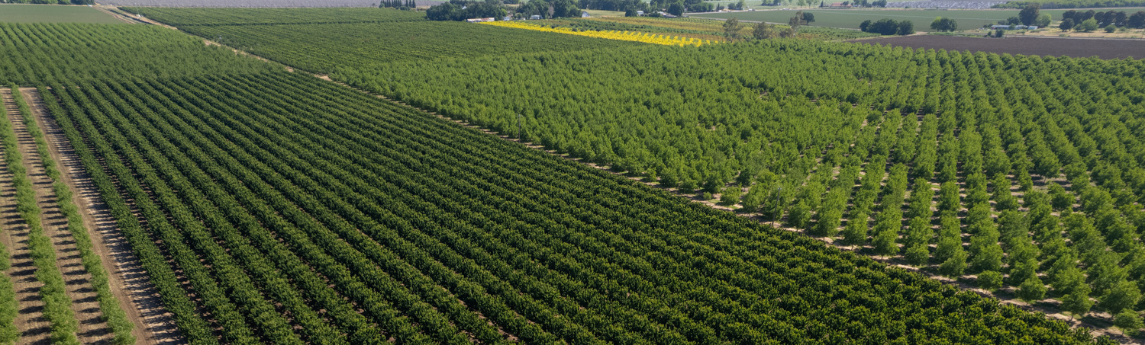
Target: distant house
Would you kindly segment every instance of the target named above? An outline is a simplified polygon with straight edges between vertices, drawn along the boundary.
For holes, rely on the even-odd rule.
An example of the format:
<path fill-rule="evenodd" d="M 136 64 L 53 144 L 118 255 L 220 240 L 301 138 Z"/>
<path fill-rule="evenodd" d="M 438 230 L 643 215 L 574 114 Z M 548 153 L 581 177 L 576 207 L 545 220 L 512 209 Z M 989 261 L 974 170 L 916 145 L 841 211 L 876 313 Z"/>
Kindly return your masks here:
<path fill-rule="evenodd" d="M 852 7 L 849 2 L 843 2 L 839 3 L 833 3 L 826 7 L 831 8 L 850 8 Z"/>
<path fill-rule="evenodd" d="M 538 20 L 542 19 L 542 16 L 540 15 L 531 15 L 529 19 L 532 20 Z"/>
<path fill-rule="evenodd" d="M 491 17 L 486 17 L 488 18 L 477 18 L 467 19 L 466 21 L 470 23 L 491 22 L 495 21 L 495 18 Z"/>
<path fill-rule="evenodd" d="M 636 15 L 639 16 L 644 16 L 645 14 L 645 12 L 643 11 L 636 11 Z"/>
<path fill-rule="evenodd" d="M 592 16 L 587 12 L 585 11 L 582 11 L 581 16 L 583 18 L 588 18 Z"/>
<path fill-rule="evenodd" d="M 678 17 L 674 15 L 669 13 L 663 12 L 657 12 L 659 13 L 661 17 L 670 18 L 676 18 Z"/>
<path fill-rule="evenodd" d="M 1009 30 L 1011 29 L 1011 25 L 993 25 L 992 24 L 991 29 L 996 30 Z"/>
<path fill-rule="evenodd" d="M 1036 30 L 1040 27 L 1036 26 L 1028 26 L 1027 29 L 1030 30 Z"/>
<path fill-rule="evenodd" d="M 512 16 L 506 16 L 501 19 L 505 21 L 509 21 L 513 20 L 513 17 Z"/>

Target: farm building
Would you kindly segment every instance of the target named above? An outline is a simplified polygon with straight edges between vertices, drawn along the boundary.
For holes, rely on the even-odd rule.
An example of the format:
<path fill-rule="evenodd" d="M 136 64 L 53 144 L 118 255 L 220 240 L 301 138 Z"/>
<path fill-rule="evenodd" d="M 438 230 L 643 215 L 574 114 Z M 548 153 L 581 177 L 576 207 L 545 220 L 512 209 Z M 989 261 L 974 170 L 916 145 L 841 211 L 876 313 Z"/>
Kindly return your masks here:
<path fill-rule="evenodd" d="M 492 17 L 489 17 L 485 18 L 479 18 L 467 19 L 466 21 L 471 23 L 490 22 L 496 21 L 494 20 L 496 19 Z"/>

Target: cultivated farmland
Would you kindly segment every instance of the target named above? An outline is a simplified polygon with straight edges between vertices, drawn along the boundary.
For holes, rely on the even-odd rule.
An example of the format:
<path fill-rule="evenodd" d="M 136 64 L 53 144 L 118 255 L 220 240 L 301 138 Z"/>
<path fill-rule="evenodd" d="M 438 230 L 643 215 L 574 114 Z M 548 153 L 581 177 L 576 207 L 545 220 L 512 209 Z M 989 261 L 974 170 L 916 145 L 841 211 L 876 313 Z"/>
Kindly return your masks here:
<path fill-rule="evenodd" d="M 5 96 L 12 124 L 0 121 L 7 175 L 0 174 L 0 187 L 16 191 L 10 218 L 26 222 L 5 245 L 14 268 L 0 278 L 0 340 L 117 343 L 146 342 L 307 344 L 438 343 L 634 344 L 947 343 L 1110 344 L 1140 330 L 1145 280 L 1145 179 L 1142 111 L 1145 65 L 1136 60 L 1045 58 L 786 39 L 663 45 L 618 41 L 641 33 L 582 31 L 514 23 L 486 25 L 426 21 L 416 14 L 388 9 L 132 9 L 181 29 L 144 25 L 5 24 L 0 77 L 32 103 Z M 95 233 L 82 223 L 91 208 L 66 204 L 73 189 L 98 202 L 115 229 Z M 122 267 L 134 267 L 147 281 L 140 294 L 117 293 L 128 277 Z M 67 223 L 43 222 L 53 202 Z M 132 255 L 106 256 L 107 242 L 116 242 Z M 63 160 L 70 170 L 51 172 Z"/>
<path fill-rule="evenodd" d="M 42 6 L 19 4 L 0 4 L 0 23 L 85 23 L 110 24 L 123 23 L 108 14 L 86 6 Z"/>
<path fill-rule="evenodd" d="M 642 179 L 660 187 L 767 222 L 932 275 L 949 277 L 1007 298 L 1043 306 L 1047 312 L 1086 315 L 1088 324 L 1110 324 L 1115 314 L 1137 315 L 1141 277 L 1132 263 L 1144 247 L 1135 237 L 1145 223 L 1140 201 L 1145 189 L 1135 132 L 1140 125 L 1127 115 L 1140 111 L 1141 62 L 1019 57 L 828 43 L 777 40 L 692 47 L 628 47 L 402 61 L 358 67 L 350 63 L 331 74 L 331 78 L 575 158 Z M 1068 78 L 1108 92 L 1101 101 L 1075 96 L 1085 94 L 1057 81 Z M 1098 104 L 1107 105 L 1102 121 L 1078 110 Z"/>

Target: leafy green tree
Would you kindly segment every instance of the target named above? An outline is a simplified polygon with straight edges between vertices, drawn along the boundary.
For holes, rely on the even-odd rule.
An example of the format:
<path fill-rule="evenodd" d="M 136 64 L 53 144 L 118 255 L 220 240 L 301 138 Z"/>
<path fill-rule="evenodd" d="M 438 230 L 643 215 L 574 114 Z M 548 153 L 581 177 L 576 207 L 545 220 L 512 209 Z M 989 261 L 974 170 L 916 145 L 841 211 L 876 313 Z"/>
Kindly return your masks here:
<path fill-rule="evenodd" d="M 1059 28 L 1063 31 L 1068 31 L 1072 30 L 1075 25 L 1074 19 L 1070 18 L 1066 18 L 1059 23 Z"/>
<path fill-rule="evenodd" d="M 1036 259 L 1031 258 L 1023 261 L 1010 260 L 1014 263 L 1009 267 L 1010 273 L 1010 284 L 1015 285 L 1019 284 L 1031 277 L 1036 276 L 1039 265 Z"/>
<path fill-rule="evenodd" d="M 1040 16 L 1040 5 L 1036 3 L 1029 4 L 1019 12 L 1019 18 L 1022 24 L 1027 25 L 1036 25 L 1037 21 Z"/>
<path fill-rule="evenodd" d="M 1051 197 L 1053 209 L 1059 211 L 1070 209 L 1075 202 L 1075 198 L 1060 185 L 1057 183 L 1049 183 L 1049 192 Z"/>
<path fill-rule="evenodd" d="M 1141 294 L 1136 284 L 1123 279 L 1099 299 L 1098 306 L 1112 314 L 1116 314 L 1123 310 L 1134 307 L 1140 299 Z"/>
<path fill-rule="evenodd" d="M 941 274 L 948 277 L 960 277 L 966 268 L 966 262 L 967 256 L 966 252 L 958 248 L 958 250 L 954 251 L 949 258 L 942 263 L 939 268 L 940 275 Z"/>
<path fill-rule="evenodd" d="M 1130 28 L 1137 28 L 1135 29 L 1145 28 L 1145 11 L 1139 11 L 1128 17 L 1127 26 Z"/>
<path fill-rule="evenodd" d="M 1001 287 L 1003 283 L 1003 276 L 1000 272 L 994 271 L 985 271 L 977 274 L 977 286 L 982 289 L 989 291 L 994 291 Z"/>
<path fill-rule="evenodd" d="M 1092 32 L 1098 29 L 1098 24 L 1096 20 L 1092 19 L 1087 19 L 1075 27 L 1075 31 L 1086 32 Z"/>
<path fill-rule="evenodd" d="M 886 228 L 876 230 L 874 240 L 871 244 L 875 246 L 875 253 L 881 256 L 892 256 L 899 253 L 899 245 L 894 241 L 899 239 L 899 235 L 898 228 Z"/>
<path fill-rule="evenodd" d="M 735 41 L 740 39 L 740 32 L 744 26 L 734 17 L 730 17 L 732 18 L 727 19 L 723 25 L 724 36 L 730 40 Z"/>
<path fill-rule="evenodd" d="M 995 209 L 999 211 L 1012 210 L 1017 210 L 1019 206 L 1017 198 L 1013 196 L 1010 190 L 1010 181 L 1004 174 L 998 173 L 993 180 L 993 185 L 994 189 L 993 198 L 996 204 Z"/>
<path fill-rule="evenodd" d="M 936 31 L 945 32 L 950 32 L 957 31 L 957 22 L 953 19 L 942 17 L 937 17 L 931 24 L 931 29 Z"/>
<path fill-rule="evenodd" d="M 725 188 L 721 193 L 720 199 L 720 203 L 724 205 L 733 205 L 739 203 L 742 192 L 743 194 L 742 188 L 737 185 L 733 185 Z"/>
<path fill-rule="evenodd" d="M 1139 313 L 1130 309 L 1125 309 L 1114 316 L 1114 325 L 1123 331 L 1127 335 L 1132 336 L 1136 336 L 1141 328 L 1145 326 Z"/>
<path fill-rule="evenodd" d="M 770 24 L 765 22 L 761 22 L 753 26 L 752 34 L 755 39 L 768 39 L 775 38 L 779 37 L 779 30 L 774 24 Z"/>
<path fill-rule="evenodd" d="M 912 21 L 908 20 L 904 20 L 899 22 L 898 28 L 896 34 L 899 35 L 911 35 L 915 33 L 914 25 Z"/>
<path fill-rule="evenodd" d="M 1064 268 L 1056 268 L 1057 263 L 1068 263 L 1068 260 L 1072 260 L 1072 256 L 1055 262 L 1055 269 L 1059 270 L 1049 277 L 1051 280 L 1051 285 L 1056 292 L 1069 293 L 1078 288 L 1084 285 L 1088 293 L 1092 289 L 1085 282 L 1085 276 L 1075 264 Z"/>
<path fill-rule="evenodd" d="M 868 236 L 868 217 L 866 213 L 861 212 L 851 216 L 843 232 L 842 244 L 853 246 L 865 244 Z"/>
<path fill-rule="evenodd" d="M 938 207 L 940 211 L 957 211 L 961 206 L 959 187 L 956 182 L 950 181 L 942 184 L 940 188 L 940 197 Z"/>
<path fill-rule="evenodd" d="M 800 229 L 806 228 L 810 223 L 812 216 L 811 211 L 811 207 L 801 200 L 796 204 L 790 207 L 788 214 L 788 218 L 787 223 L 789 227 Z"/>
<path fill-rule="evenodd" d="M 909 264 L 916 266 L 922 266 L 927 263 L 931 255 L 928 246 L 925 244 L 915 244 L 907 247 L 907 248 L 904 254 L 905 258 Z"/>
<path fill-rule="evenodd" d="M 1028 278 L 1020 285 L 1016 294 L 1021 299 L 1030 303 L 1041 300 L 1044 298 L 1047 289 L 1040 279 L 1035 275 Z"/>
<path fill-rule="evenodd" d="M 1061 309 L 1070 313 L 1072 317 L 1076 318 L 1080 316 L 1084 316 L 1092 307 L 1095 303 L 1089 298 L 1090 289 L 1088 285 L 1081 284 L 1061 298 Z"/>

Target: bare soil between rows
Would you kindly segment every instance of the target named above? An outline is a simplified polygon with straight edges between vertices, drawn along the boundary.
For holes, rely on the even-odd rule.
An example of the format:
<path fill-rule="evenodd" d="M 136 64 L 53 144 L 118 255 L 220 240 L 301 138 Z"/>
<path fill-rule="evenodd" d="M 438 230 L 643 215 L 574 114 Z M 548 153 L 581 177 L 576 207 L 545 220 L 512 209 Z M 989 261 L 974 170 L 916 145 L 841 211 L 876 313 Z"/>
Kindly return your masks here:
<path fill-rule="evenodd" d="M 914 35 L 847 41 L 855 43 L 880 44 L 885 45 L 932 49 L 944 49 L 950 51 L 963 51 L 1048 56 L 1065 56 L 1078 58 L 1093 57 L 1104 59 L 1118 59 L 1131 57 L 1137 59 L 1145 58 L 1145 40 L 1084 39 L 1068 38 L 1022 37 L 988 38 L 929 35 Z"/>

